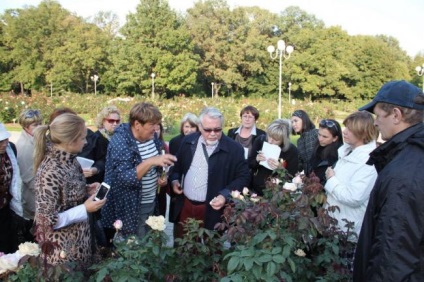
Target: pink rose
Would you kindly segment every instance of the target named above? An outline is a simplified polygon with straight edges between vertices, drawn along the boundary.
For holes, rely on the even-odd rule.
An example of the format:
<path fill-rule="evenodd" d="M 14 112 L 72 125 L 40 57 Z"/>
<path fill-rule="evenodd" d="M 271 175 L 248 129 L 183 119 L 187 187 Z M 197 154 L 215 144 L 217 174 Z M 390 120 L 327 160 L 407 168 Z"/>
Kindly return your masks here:
<path fill-rule="evenodd" d="M 123 225 L 122 221 L 118 219 L 119 220 L 116 220 L 113 224 L 114 228 L 117 230 L 118 230 L 122 229 Z"/>

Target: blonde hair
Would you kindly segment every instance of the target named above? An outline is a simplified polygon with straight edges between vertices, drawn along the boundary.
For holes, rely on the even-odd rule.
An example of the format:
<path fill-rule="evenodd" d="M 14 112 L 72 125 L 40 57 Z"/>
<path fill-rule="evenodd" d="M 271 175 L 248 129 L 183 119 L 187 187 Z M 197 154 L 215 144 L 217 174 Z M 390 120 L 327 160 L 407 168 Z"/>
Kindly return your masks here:
<path fill-rule="evenodd" d="M 80 117 L 76 115 L 68 113 L 57 116 L 50 125 L 46 125 L 38 126 L 34 131 L 34 170 L 36 171 L 41 163 L 45 157 L 48 143 L 52 145 L 59 144 L 69 144 L 74 142 L 80 138 L 86 132 L 85 121 Z"/>
<path fill-rule="evenodd" d="M 374 119 L 370 112 L 364 111 L 358 111 L 353 113 L 346 117 L 343 123 L 355 137 L 361 140 L 363 144 L 367 144 L 374 140 L 376 140 L 378 136 L 378 131 L 374 124 Z"/>
<path fill-rule="evenodd" d="M 283 152 L 285 152 L 289 149 L 290 145 L 290 141 L 291 121 L 286 119 L 276 119 L 268 126 L 267 131 L 267 135 L 275 140 L 281 140 L 282 144 L 279 146 L 281 147 Z"/>
<path fill-rule="evenodd" d="M 100 129 L 104 127 L 103 125 L 104 119 L 105 119 L 111 114 L 115 113 L 119 115 L 119 117 L 121 117 L 120 113 L 117 107 L 112 105 L 111 106 L 107 106 L 102 109 L 98 114 L 96 118 L 96 125 L 98 129 Z"/>
<path fill-rule="evenodd" d="M 23 127 L 21 128 L 26 128 L 35 123 L 39 123 L 41 124 L 43 120 L 41 113 L 39 110 L 29 109 L 25 109 L 20 113 L 18 123 Z"/>

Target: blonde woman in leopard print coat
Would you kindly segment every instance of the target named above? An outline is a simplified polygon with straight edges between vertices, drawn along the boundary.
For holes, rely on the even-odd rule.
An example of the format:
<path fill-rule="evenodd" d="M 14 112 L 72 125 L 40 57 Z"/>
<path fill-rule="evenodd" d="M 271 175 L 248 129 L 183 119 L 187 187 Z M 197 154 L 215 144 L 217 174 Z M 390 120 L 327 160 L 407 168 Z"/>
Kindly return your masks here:
<path fill-rule="evenodd" d="M 49 264 L 55 265 L 70 261 L 79 263 L 83 266 L 90 265 L 92 253 L 91 246 L 91 237 L 88 219 L 88 213 L 95 212 L 103 206 L 106 200 L 94 201 L 94 193 L 98 183 L 87 186 L 81 167 L 76 159 L 77 153 L 81 151 L 86 141 L 86 128 L 84 120 L 73 114 L 63 114 L 55 118 L 51 124 L 37 127 L 34 133 L 35 141 L 35 155 L 34 166 L 36 170 L 35 183 L 36 208 L 35 221 L 39 232 L 43 236 L 37 236 L 37 241 L 48 241 L 56 245 L 53 252 L 47 258 Z"/>

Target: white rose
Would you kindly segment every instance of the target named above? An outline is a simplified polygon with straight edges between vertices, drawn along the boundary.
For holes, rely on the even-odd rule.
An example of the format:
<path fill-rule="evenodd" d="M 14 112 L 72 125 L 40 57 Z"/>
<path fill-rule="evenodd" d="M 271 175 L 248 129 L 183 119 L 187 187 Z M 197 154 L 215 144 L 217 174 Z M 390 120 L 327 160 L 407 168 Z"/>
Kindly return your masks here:
<path fill-rule="evenodd" d="M 293 183 L 286 182 L 283 186 L 283 189 L 291 191 L 296 191 L 297 189 L 297 185 Z"/>
<path fill-rule="evenodd" d="M 302 179 L 300 175 L 298 175 L 294 177 L 292 181 L 293 183 L 299 185 L 297 184 L 302 184 L 302 182 L 303 184 Z"/>
<path fill-rule="evenodd" d="M 294 253 L 298 256 L 302 257 L 306 256 L 306 253 L 301 249 L 297 249 Z"/>
<path fill-rule="evenodd" d="M 250 198 L 251 201 L 254 202 L 258 202 L 260 199 L 256 193 L 253 193 Z"/>
<path fill-rule="evenodd" d="M 249 189 L 246 187 L 244 187 L 242 192 L 243 194 L 243 195 L 247 196 L 249 193 Z"/>
<path fill-rule="evenodd" d="M 67 255 L 65 251 L 63 250 L 61 250 L 60 255 L 59 253 L 60 258 L 65 259 Z"/>
<path fill-rule="evenodd" d="M 241 191 L 235 190 L 231 192 L 231 196 L 234 198 L 239 198 L 241 193 L 239 192 Z"/>
<path fill-rule="evenodd" d="M 19 250 L 16 252 L 19 252 L 20 255 L 25 256 L 23 255 L 37 256 L 39 255 L 41 251 L 39 245 L 35 243 L 27 242 L 26 242 L 19 245 Z"/>
<path fill-rule="evenodd" d="M 4 255 L 0 257 L 0 273 L 3 273 L 9 270 L 12 271 L 16 271 L 18 267 L 19 260 L 24 256 L 22 255 L 20 255 L 17 251 L 16 253 L 8 254 Z"/>
<path fill-rule="evenodd" d="M 165 223 L 165 219 L 164 216 L 148 216 L 150 217 L 146 220 L 146 224 L 150 226 L 153 230 L 164 231 L 166 227 Z"/>

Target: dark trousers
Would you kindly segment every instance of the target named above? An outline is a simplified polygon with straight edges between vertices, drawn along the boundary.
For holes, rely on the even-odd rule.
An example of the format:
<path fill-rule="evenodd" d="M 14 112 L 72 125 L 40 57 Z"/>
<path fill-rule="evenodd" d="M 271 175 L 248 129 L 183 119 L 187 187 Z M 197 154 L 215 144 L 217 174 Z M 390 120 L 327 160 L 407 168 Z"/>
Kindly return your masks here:
<path fill-rule="evenodd" d="M 203 203 L 191 201 L 187 198 L 185 197 L 183 206 L 180 215 L 178 224 L 174 225 L 175 230 L 174 234 L 176 238 L 182 238 L 185 232 L 183 226 L 188 218 L 193 218 L 197 220 L 201 220 L 202 222 L 201 227 L 203 227 L 204 218 L 205 218 L 206 207 L 206 203 Z"/>

